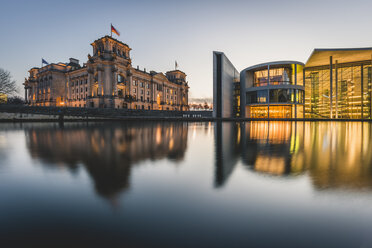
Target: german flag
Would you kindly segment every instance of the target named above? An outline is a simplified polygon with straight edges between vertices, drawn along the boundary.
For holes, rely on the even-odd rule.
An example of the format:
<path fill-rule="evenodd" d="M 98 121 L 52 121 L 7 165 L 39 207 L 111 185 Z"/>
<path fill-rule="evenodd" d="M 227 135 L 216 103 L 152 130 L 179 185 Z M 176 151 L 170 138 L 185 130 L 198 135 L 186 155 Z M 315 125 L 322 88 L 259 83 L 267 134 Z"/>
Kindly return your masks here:
<path fill-rule="evenodd" d="M 111 33 L 115 33 L 116 35 L 120 36 L 120 32 L 116 30 L 112 24 L 111 25 Z"/>

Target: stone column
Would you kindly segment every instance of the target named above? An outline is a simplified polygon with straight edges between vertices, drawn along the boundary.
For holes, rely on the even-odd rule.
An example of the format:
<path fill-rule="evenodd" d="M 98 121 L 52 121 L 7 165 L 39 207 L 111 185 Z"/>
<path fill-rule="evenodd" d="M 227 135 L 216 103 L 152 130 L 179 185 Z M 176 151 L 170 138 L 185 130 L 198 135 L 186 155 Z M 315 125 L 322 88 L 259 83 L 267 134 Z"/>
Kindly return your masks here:
<path fill-rule="evenodd" d="M 97 67 L 98 73 L 98 94 L 96 95 L 103 95 L 103 74 L 102 76 L 103 72 L 103 68 L 99 67 Z"/>
<path fill-rule="evenodd" d="M 152 110 L 153 110 L 154 100 L 154 84 L 153 77 L 152 75 L 151 80 L 149 83 L 149 89 L 148 89 L 150 92 L 149 98 L 151 109 Z M 146 95 L 147 97 L 147 92 L 145 93 Z"/>
<path fill-rule="evenodd" d="M 113 86 L 113 88 L 112 92 L 113 96 L 118 96 L 118 86 L 117 88 L 118 81 L 118 77 L 119 73 L 117 73 L 117 69 L 114 73 Z"/>
<path fill-rule="evenodd" d="M 162 99 L 163 105 L 162 106 L 162 110 L 164 110 L 164 105 L 166 105 L 166 92 L 165 85 L 163 82 L 163 89 L 162 90 L 163 94 L 161 95 L 163 95 Z"/>
<path fill-rule="evenodd" d="M 114 109 L 115 108 L 117 107 L 116 102 L 117 97 L 118 99 L 118 90 L 117 86 L 118 82 L 118 73 L 116 68 L 114 68 L 113 77 L 114 77 L 112 81 L 112 99 L 113 97 L 112 101 L 112 105 Z"/>
<path fill-rule="evenodd" d="M 70 76 L 67 76 L 66 81 L 66 87 L 65 92 L 66 92 L 65 96 L 66 94 L 65 104 L 66 106 L 70 106 L 71 93 L 70 86 L 71 86 L 70 83 L 71 85 L 70 80 Z"/>
<path fill-rule="evenodd" d="M 87 77 L 88 83 L 88 92 L 90 97 L 94 96 L 93 88 L 94 82 L 95 84 L 94 79 L 94 74 L 93 74 L 94 72 L 92 68 L 88 68 L 88 79 Z"/>
<path fill-rule="evenodd" d="M 28 100 L 27 95 L 28 97 L 27 89 L 28 89 L 26 85 L 24 89 L 25 89 L 25 100 L 26 104 Z"/>
<path fill-rule="evenodd" d="M 133 75 L 131 71 L 129 70 L 128 69 L 128 74 L 126 75 L 130 76 L 128 78 L 128 82 L 129 82 L 127 86 L 126 90 L 128 90 L 128 95 L 131 96 L 132 94 L 132 89 L 133 79 Z M 132 109 L 132 104 L 130 101 L 128 104 L 127 102 L 128 109 Z M 124 94 L 127 95 L 126 91 Z"/>
<path fill-rule="evenodd" d="M 104 74 L 103 91 L 103 95 L 106 96 L 111 96 L 112 94 L 113 87 L 112 86 L 114 79 L 113 81 L 113 77 L 112 79 L 114 72 L 113 74 L 112 67 L 109 65 L 104 65 Z"/>

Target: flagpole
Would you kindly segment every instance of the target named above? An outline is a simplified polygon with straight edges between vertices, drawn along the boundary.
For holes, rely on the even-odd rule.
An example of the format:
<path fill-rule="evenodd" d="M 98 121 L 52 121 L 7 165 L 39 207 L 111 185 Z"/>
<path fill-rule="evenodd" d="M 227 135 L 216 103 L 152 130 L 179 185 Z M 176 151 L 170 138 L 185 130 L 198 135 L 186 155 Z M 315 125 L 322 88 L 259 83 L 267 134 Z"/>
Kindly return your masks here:
<path fill-rule="evenodd" d="M 111 33 L 111 39 L 112 37 L 112 22 L 110 27 Z"/>

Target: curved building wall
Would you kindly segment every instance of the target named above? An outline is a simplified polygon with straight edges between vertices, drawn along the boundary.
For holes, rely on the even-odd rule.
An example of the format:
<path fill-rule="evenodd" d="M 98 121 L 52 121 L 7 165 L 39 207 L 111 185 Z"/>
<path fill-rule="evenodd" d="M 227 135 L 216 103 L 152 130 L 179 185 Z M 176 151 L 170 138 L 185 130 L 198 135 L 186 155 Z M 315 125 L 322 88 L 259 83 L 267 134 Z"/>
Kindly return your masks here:
<path fill-rule="evenodd" d="M 247 68 L 240 73 L 241 107 L 241 116 L 247 118 L 304 118 L 304 97 L 303 74 L 303 70 L 304 64 L 296 61 L 279 61 L 252 66 Z"/>

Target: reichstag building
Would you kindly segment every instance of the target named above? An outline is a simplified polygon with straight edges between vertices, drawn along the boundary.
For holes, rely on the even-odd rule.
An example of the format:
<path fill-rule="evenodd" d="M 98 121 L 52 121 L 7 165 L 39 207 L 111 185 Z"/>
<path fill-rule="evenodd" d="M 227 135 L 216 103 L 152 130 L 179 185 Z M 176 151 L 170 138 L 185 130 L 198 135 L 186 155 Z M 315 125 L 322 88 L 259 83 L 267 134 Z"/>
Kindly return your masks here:
<path fill-rule="evenodd" d="M 93 48 L 93 55 L 88 55 L 88 61 L 81 66 L 78 60 L 71 58 L 68 63 L 52 63 L 40 68 L 36 67 L 29 70 L 29 76 L 25 81 L 25 99 L 28 105 L 35 106 L 81 107 L 98 108 L 114 108 L 156 110 L 188 110 L 188 94 L 189 88 L 185 73 L 179 70 L 174 70 L 166 72 L 165 74 L 153 71 L 140 70 L 139 68 L 133 68 L 130 56 L 131 48 L 126 44 L 109 36 L 105 36 L 95 41 L 91 44 Z"/>

